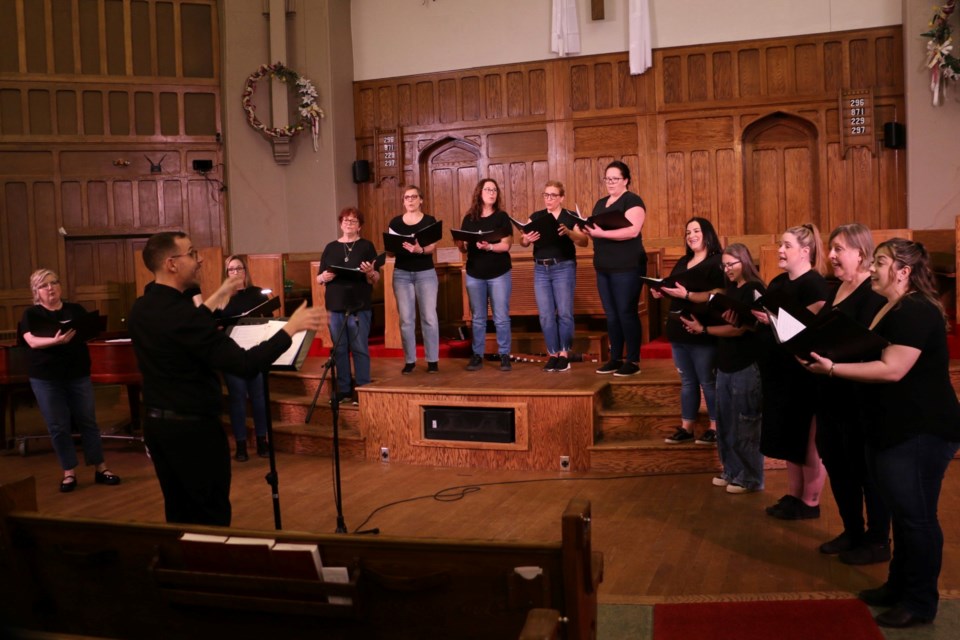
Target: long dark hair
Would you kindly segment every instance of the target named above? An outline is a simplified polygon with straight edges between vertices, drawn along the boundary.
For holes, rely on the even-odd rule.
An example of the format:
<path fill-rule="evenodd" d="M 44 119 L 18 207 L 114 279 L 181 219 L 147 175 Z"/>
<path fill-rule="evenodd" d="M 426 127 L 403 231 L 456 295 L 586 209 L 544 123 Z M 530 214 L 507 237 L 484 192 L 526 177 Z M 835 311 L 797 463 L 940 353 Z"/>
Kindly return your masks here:
<path fill-rule="evenodd" d="M 720 255 L 723 251 L 719 238 L 711 222 L 705 218 L 699 217 L 692 217 L 685 223 L 684 230 L 693 222 L 697 222 L 700 226 L 707 252 L 707 256 Z M 693 251 L 685 241 L 686 253 L 686 257 L 689 258 L 693 257 Z"/>
<path fill-rule="evenodd" d="M 939 310 L 949 331 L 949 320 L 939 297 L 939 292 L 935 276 L 930 266 L 930 259 L 929 254 L 922 243 L 897 237 L 886 241 L 877 246 L 875 254 L 884 251 L 890 255 L 894 263 L 894 268 L 899 269 L 905 267 L 910 268 L 908 293 L 915 292 L 922 296 Z"/>
<path fill-rule="evenodd" d="M 470 220 L 477 220 L 482 216 L 484 205 L 482 198 L 482 192 L 483 188 L 486 183 L 492 183 L 497 189 L 497 198 L 493 205 L 494 211 L 501 211 L 501 191 L 497 182 L 491 178 L 484 178 L 479 181 L 474 190 L 471 200 L 471 205 L 466 214 Z"/>

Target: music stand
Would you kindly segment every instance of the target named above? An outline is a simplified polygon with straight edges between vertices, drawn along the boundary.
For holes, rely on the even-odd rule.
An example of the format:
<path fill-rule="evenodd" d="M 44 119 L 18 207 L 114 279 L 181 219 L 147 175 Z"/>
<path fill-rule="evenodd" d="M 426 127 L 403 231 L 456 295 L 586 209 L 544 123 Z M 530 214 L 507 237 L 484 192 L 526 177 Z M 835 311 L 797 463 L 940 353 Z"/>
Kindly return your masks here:
<path fill-rule="evenodd" d="M 264 479 L 270 487 L 273 504 L 275 528 L 280 531 L 282 527 L 277 468 L 275 454 L 272 418 L 269 391 L 269 371 L 296 371 L 301 369 L 315 335 L 314 331 L 301 331 L 295 335 L 290 348 L 269 365 L 261 371 L 265 402 L 269 460 L 269 471 Z M 247 349 L 268 339 L 283 328 L 288 318 L 278 318 L 240 318 L 237 323 L 227 329 L 228 335 L 242 347 Z"/>

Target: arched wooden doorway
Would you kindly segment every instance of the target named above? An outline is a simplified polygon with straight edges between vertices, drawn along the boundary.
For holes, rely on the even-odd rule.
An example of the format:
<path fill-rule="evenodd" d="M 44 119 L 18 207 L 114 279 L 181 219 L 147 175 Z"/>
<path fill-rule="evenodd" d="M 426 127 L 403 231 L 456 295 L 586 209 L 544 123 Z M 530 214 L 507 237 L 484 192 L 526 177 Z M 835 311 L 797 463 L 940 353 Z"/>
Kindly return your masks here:
<path fill-rule="evenodd" d="M 420 154 L 419 167 L 425 201 L 425 210 L 438 219 L 443 221 L 444 229 L 459 228 L 462 216 L 468 208 L 472 194 L 480 175 L 480 150 L 478 146 L 466 140 L 448 137 L 437 141 L 423 149 Z M 440 245 L 451 245 L 450 235 L 446 232 Z"/>
<path fill-rule="evenodd" d="M 744 218 L 744 234 L 777 234 L 791 226 L 810 222 L 820 225 L 820 209 L 817 130 L 809 121 L 778 111 L 751 124 L 743 132 Z"/>

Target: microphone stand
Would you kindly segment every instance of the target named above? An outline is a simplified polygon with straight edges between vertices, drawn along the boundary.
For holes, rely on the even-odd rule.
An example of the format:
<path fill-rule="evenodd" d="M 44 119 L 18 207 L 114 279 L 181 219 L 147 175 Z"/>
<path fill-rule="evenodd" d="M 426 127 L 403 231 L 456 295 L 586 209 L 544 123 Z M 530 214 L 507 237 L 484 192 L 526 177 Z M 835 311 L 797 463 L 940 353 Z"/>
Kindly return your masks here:
<path fill-rule="evenodd" d="M 329 359 L 325 363 L 320 381 L 305 419 L 305 424 L 309 425 L 325 380 L 329 375 L 331 383 L 331 404 L 333 436 L 334 471 L 334 497 L 337 514 L 335 532 L 344 534 L 348 532 L 345 523 L 342 506 L 339 436 L 339 406 L 340 400 L 337 382 L 339 373 L 337 370 L 335 360 L 336 351 L 340 343 L 350 318 L 354 311 L 348 309 L 344 313 L 344 320 L 333 342 Z"/>
<path fill-rule="evenodd" d="M 261 372 L 263 387 L 266 418 L 267 440 L 269 456 L 269 470 L 265 477 L 265 481 L 271 488 L 275 526 L 276 531 L 282 529 L 277 470 L 274 443 L 273 425 L 269 389 L 269 366 Z"/>

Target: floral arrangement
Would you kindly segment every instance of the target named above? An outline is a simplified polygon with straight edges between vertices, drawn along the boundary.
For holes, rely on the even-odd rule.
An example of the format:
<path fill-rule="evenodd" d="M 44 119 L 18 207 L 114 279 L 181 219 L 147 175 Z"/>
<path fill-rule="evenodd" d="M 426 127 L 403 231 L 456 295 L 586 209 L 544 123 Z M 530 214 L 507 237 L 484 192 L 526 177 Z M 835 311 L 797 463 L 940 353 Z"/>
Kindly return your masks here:
<path fill-rule="evenodd" d="M 947 0 L 944 5 L 936 8 L 935 13 L 930 23 L 930 30 L 920 35 L 930 38 L 927 44 L 927 66 L 931 71 L 931 89 L 933 96 L 933 103 L 936 107 L 940 104 L 944 80 L 957 80 L 960 76 L 960 59 L 952 55 L 953 46 L 952 37 L 952 30 L 949 24 L 949 20 L 956 7 L 956 0 Z"/>
<path fill-rule="evenodd" d="M 326 115 L 318 103 L 318 93 L 312 82 L 281 63 L 264 64 L 248 77 L 245 83 L 241 102 L 249 124 L 268 138 L 281 138 L 292 137 L 308 127 L 311 132 L 314 151 L 318 151 L 319 120 Z M 258 82 L 263 77 L 276 78 L 282 82 L 296 88 L 298 96 L 298 112 L 300 117 L 299 122 L 283 127 L 274 128 L 265 126 L 256 116 L 256 107 L 251 100 Z"/>

